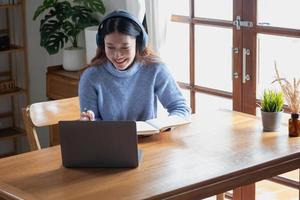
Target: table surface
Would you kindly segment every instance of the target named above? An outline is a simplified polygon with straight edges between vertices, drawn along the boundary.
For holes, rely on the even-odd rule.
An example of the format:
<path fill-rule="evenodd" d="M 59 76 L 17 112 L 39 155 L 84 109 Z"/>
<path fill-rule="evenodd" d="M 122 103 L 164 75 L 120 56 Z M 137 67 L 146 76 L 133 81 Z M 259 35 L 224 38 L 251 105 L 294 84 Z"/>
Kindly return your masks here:
<path fill-rule="evenodd" d="M 166 132 L 148 137 L 139 138 L 139 148 L 144 152 L 139 167 L 132 169 L 67 169 L 62 166 L 59 146 L 0 159 L 0 196 L 11 195 L 33 199 L 131 199 L 161 199 L 165 198 L 174 199 L 187 199 L 204 198 L 216 194 L 299 168 L 300 164 L 300 137 L 289 138 L 287 127 L 283 125 L 279 132 L 262 132 L 261 120 L 253 116 L 236 112 L 222 110 L 213 112 L 208 115 L 202 114 L 193 115 L 191 124 L 180 126 L 170 132 Z"/>

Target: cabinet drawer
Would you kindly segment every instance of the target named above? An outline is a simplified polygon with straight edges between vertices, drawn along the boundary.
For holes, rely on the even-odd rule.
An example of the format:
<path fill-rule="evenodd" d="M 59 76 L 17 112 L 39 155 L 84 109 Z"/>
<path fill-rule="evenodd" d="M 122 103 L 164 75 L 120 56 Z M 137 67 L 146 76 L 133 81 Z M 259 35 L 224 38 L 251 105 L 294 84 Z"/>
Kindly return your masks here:
<path fill-rule="evenodd" d="M 47 87 L 46 89 L 47 97 L 51 99 L 61 99 L 65 98 L 78 96 L 78 80 L 66 77 L 64 77 L 49 73 L 47 73 Z"/>

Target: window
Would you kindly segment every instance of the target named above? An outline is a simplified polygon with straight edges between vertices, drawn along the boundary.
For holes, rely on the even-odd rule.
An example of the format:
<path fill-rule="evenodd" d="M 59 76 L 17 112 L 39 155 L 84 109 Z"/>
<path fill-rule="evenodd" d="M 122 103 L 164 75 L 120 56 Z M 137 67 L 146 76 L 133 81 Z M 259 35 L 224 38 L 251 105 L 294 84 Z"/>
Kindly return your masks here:
<path fill-rule="evenodd" d="M 281 74 L 288 78 L 299 74 L 298 66 L 300 62 L 297 60 L 300 49 L 300 13 L 296 11 L 300 4 L 298 0 L 281 1 L 277 0 L 184 0 L 174 0 L 170 8 L 172 15 L 167 34 L 167 51 L 164 51 L 163 55 L 173 74 L 182 89 L 189 92 L 190 102 L 193 112 L 199 112 L 204 105 L 215 102 L 227 108 L 252 114 L 256 114 L 256 108 L 262 89 L 277 88 L 276 84 L 271 83 L 275 74 L 274 61 L 276 61 Z M 218 101 L 206 100 L 208 94 L 216 97 Z"/>

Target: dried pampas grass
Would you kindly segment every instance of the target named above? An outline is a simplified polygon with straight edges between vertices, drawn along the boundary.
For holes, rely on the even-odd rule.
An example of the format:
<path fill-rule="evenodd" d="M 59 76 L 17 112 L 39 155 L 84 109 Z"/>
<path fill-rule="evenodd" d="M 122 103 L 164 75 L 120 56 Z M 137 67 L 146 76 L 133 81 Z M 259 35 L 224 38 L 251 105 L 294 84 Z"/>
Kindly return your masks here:
<path fill-rule="evenodd" d="M 285 78 L 281 78 L 280 76 L 275 61 L 276 79 L 272 82 L 277 82 L 279 83 L 285 98 L 289 107 L 291 113 L 300 113 L 300 79 L 296 80 L 296 78 L 293 79 L 293 83 L 291 83 L 287 80 Z"/>

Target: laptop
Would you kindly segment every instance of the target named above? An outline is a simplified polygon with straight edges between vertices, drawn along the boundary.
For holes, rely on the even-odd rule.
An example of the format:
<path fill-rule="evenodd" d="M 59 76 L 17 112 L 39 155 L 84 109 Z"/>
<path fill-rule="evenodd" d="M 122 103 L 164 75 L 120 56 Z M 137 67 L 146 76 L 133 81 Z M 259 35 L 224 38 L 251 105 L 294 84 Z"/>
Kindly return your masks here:
<path fill-rule="evenodd" d="M 139 153 L 137 145 L 137 140 L 136 123 L 133 121 L 59 121 L 59 129 L 61 148 L 62 164 L 66 167 L 86 167 L 88 168 L 93 167 L 110 168 L 137 167 L 139 163 Z"/>

